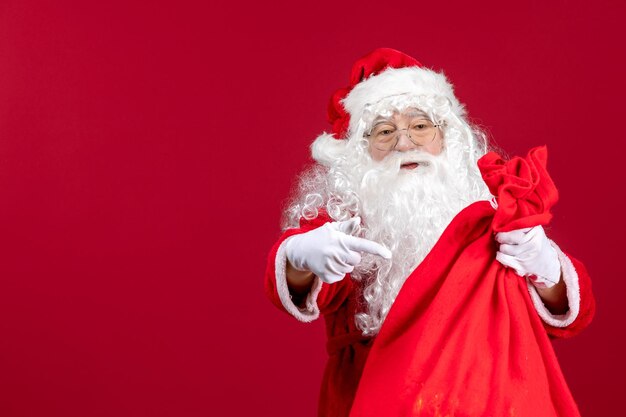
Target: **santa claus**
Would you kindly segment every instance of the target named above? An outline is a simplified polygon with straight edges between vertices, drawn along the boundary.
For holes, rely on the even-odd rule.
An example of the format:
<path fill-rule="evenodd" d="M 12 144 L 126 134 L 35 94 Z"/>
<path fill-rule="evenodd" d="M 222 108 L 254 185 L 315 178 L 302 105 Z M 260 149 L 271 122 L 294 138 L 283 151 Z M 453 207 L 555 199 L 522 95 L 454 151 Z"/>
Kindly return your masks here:
<path fill-rule="evenodd" d="M 323 316 L 326 322 L 329 358 L 322 385 L 319 407 L 319 416 L 345 416 L 349 415 L 370 350 L 406 280 L 432 250 L 446 228 L 460 211 L 479 200 L 496 204 L 477 167 L 477 161 L 490 150 L 483 132 L 468 123 L 465 112 L 444 75 L 425 68 L 412 57 L 391 49 L 378 49 L 354 63 L 349 86 L 340 89 L 332 96 L 328 111 L 333 132 L 318 137 L 312 145 L 312 156 L 317 163 L 301 175 L 298 188 L 283 216 L 284 234 L 270 252 L 265 284 L 268 296 L 278 307 L 305 323 Z M 577 267 L 546 235 L 541 225 L 493 234 L 498 246 L 496 260 L 519 275 L 518 280 L 525 280 L 534 310 L 551 336 L 566 336 L 580 331 L 590 320 L 593 313 L 593 300 L 584 268 Z"/>

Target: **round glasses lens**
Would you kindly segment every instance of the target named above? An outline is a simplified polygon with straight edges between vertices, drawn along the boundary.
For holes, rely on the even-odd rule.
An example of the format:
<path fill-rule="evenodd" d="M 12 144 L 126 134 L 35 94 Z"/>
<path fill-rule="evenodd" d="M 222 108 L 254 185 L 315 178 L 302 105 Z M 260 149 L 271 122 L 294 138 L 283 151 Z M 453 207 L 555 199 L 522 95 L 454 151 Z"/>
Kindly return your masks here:
<path fill-rule="evenodd" d="M 417 120 L 412 122 L 409 130 L 411 139 L 415 142 L 416 141 L 427 141 L 431 140 L 436 132 L 436 128 L 433 123 L 429 120 L 421 119 L 423 120 Z M 416 143 L 419 144 L 425 144 L 423 143 Z"/>
<path fill-rule="evenodd" d="M 437 128 L 430 120 L 424 119 L 413 119 L 408 128 L 400 129 L 392 123 L 382 123 L 375 125 L 370 134 L 370 138 L 374 147 L 379 150 L 388 151 L 394 149 L 397 143 L 400 135 L 404 132 L 413 143 L 418 146 L 422 146 L 431 142 L 435 137 Z"/>
<path fill-rule="evenodd" d="M 379 149 L 384 150 L 389 150 L 396 146 L 395 145 L 397 141 L 397 129 L 395 125 L 391 124 L 383 123 L 375 126 L 370 135 L 373 141 L 374 146 Z"/>

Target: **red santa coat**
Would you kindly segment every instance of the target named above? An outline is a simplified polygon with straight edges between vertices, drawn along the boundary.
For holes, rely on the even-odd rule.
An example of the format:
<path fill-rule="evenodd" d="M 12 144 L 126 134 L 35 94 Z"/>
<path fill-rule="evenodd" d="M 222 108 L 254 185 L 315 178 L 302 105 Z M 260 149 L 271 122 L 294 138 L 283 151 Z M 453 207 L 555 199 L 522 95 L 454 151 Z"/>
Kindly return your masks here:
<path fill-rule="evenodd" d="M 281 246 L 285 240 L 291 236 L 309 231 L 321 226 L 330 220 L 327 216 L 322 215 L 310 221 L 301 220 L 299 228 L 286 231 L 272 249 L 269 256 L 265 279 L 265 288 L 267 296 L 278 308 L 292 315 L 300 321 L 309 322 L 323 315 L 326 326 L 328 361 L 325 368 L 319 400 L 319 416 L 348 416 L 364 365 L 371 346 L 372 338 L 364 337 L 356 326 L 354 318 L 357 309 L 356 288 L 357 284 L 348 275 L 342 280 L 333 284 L 324 284 L 316 276 L 312 289 L 305 299 L 294 299 L 288 291 L 285 273 L 285 257 Z"/>

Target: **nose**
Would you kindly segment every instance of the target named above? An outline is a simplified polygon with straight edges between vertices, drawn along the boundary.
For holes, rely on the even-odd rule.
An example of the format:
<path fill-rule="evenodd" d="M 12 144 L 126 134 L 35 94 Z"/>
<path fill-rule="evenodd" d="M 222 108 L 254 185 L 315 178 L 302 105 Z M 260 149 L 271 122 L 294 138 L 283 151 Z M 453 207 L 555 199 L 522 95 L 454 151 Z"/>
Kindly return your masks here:
<path fill-rule="evenodd" d="M 415 149 L 417 146 L 410 138 L 408 133 L 408 129 L 402 129 L 397 132 L 398 136 L 396 145 L 394 150 L 403 152 Z"/>

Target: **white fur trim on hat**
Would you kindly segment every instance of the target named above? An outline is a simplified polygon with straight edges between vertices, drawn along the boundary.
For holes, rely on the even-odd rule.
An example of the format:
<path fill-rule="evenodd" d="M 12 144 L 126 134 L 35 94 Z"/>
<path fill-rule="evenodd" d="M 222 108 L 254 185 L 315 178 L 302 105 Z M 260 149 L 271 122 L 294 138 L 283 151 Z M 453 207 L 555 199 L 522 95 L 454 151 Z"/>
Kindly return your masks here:
<path fill-rule="evenodd" d="M 454 95 L 453 87 L 448 81 L 445 75 L 426 68 L 413 66 L 401 68 L 388 68 L 381 73 L 370 77 L 356 85 L 342 101 L 343 106 L 350 116 L 348 137 L 365 128 L 364 114 L 366 109 L 376 110 L 378 104 L 385 106 L 389 104 L 402 107 L 419 103 L 419 107 L 425 111 L 433 111 L 442 106 L 446 114 L 439 114 L 447 119 L 451 112 L 456 116 L 457 120 L 462 119 L 466 113 L 464 107 Z M 339 157 L 346 152 L 348 140 L 339 139 L 328 133 L 323 133 L 315 139 L 311 146 L 312 156 L 314 160 L 323 165 L 330 166 Z"/>
<path fill-rule="evenodd" d="M 354 132 L 362 116 L 367 105 L 379 102 L 387 97 L 400 95 L 444 97 L 449 100 L 453 112 L 460 117 L 465 114 L 463 106 L 454 95 L 453 87 L 448 81 L 444 74 L 429 69 L 414 66 L 402 68 L 390 68 L 357 84 L 341 103 L 350 115 L 350 124 L 349 131 Z"/>
<path fill-rule="evenodd" d="M 322 165 L 329 166 L 336 160 L 338 156 L 344 153 L 347 145 L 347 141 L 335 139 L 333 135 L 328 133 L 323 133 L 315 139 L 311 146 L 311 153 L 313 159 Z"/>

